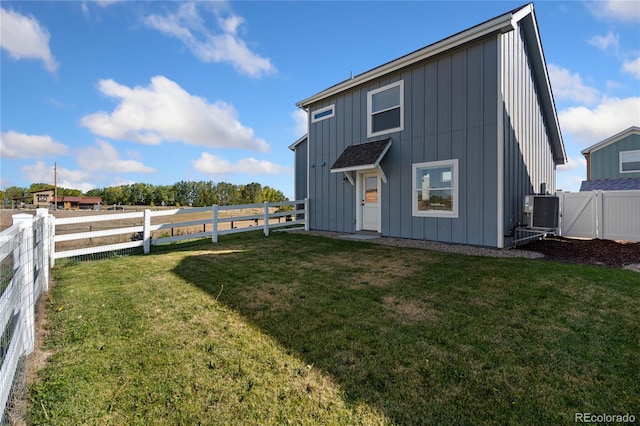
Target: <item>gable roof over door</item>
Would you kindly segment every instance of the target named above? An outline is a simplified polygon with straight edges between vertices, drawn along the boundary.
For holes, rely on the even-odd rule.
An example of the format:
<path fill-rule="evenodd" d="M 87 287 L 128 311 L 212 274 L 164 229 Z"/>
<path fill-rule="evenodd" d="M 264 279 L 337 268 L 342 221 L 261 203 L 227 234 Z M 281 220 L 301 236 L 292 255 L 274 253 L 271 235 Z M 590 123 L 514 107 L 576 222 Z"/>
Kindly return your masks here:
<path fill-rule="evenodd" d="M 566 160 L 566 154 L 560 128 L 537 24 L 533 4 L 529 4 L 520 7 L 408 54 L 339 83 L 297 103 L 298 107 L 306 110 L 312 104 L 333 96 L 345 91 L 442 53 L 489 35 L 509 32 L 520 28 L 525 39 L 540 102 L 541 107 L 551 144 L 555 164 L 564 164 Z"/>

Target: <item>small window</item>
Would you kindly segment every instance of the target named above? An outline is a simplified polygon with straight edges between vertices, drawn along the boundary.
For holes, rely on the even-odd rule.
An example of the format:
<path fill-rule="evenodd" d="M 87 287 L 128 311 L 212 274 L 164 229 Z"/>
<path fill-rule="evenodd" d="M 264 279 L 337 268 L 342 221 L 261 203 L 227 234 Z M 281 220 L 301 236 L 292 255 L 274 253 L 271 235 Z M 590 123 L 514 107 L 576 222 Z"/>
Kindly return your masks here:
<path fill-rule="evenodd" d="M 312 116 L 312 123 L 313 123 L 333 117 L 335 114 L 335 109 L 333 103 L 332 105 L 313 111 Z"/>
<path fill-rule="evenodd" d="M 458 159 L 451 160 L 419 163 L 413 165 L 413 216 L 438 217 L 445 217 L 458 218 Z"/>
<path fill-rule="evenodd" d="M 368 92 L 367 107 L 367 122 L 368 138 L 379 135 L 403 130 L 404 126 L 404 97 L 403 80 Z"/>
<path fill-rule="evenodd" d="M 634 151 L 624 151 L 620 152 L 620 173 L 635 173 L 640 172 L 640 150 L 636 150 Z"/>

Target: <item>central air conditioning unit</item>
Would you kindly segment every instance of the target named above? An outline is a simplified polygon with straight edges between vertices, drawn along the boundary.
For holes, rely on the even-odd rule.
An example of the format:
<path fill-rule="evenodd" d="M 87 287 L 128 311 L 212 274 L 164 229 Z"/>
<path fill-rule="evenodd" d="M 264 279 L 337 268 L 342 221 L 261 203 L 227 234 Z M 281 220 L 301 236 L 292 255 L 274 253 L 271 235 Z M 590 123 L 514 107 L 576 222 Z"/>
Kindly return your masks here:
<path fill-rule="evenodd" d="M 558 228 L 559 214 L 559 197 L 552 195 L 526 195 L 524 201 L 524 208 L 525 222 L 528 228 L 533 230 L 548 231 L 554 231 Z"/>

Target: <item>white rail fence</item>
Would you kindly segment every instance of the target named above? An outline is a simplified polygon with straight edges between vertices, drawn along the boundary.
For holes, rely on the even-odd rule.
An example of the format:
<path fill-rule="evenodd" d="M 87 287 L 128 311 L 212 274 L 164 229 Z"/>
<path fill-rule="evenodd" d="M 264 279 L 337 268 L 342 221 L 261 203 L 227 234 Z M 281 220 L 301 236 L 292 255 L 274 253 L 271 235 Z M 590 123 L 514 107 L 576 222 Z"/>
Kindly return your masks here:
<path fill-rule="evenodd" d="M 47 209 L 38 209 L 36 216 L 25 214 L 13 215 L 13 225 L 0 234 L 0 362 L 0 406 L 2 410 L 0 417 L 0 424 L 8 423 L 8 412 L 7 407 L 15 390 L 25 386 L 24 363 L 26 356 L 33 352 L 35 343 L 35 307 L 41 295 L 48 290 L 53 229 L 53 217 L 49 215 Z"/>
<path fill-rule="evenodd" d="M 597 191 L 572 193 L 558 192 L 560 200 L 560 235 L 570 237 L 616 240 L 640 241 L 640 191 Z"/>
<path fill-rule="evenodd" d="M 271 229 L 287 226 L 308 227 L 306 219 L 307 200 L 286 202 L 228 206 L 214 206 L 203 208 L 189 208 L 159 211 L 146 210 L 142 212 L 80 216 L 68 218 L 56 218 L 46 209 L 37 209 L 35 216 L 28 214 L 13 214 L 13 225 L 0 234 L 0 424 L 8 424 L 9 408 L 14 390 L 26 384 L 24 365 L 26 357 L 33 352 L 35 344 L 35 308 L 42 294 L 48 291 L 50 270 L 56 259 L 124 249 L 142 246 L 144 253 L 149 253 L 152 245 L 175 242 L 182 240 L 210 237 L 215 244 L 221 235 L 262 229 L 265 236 L 269 235 Z M 87 224 L 111 221 L 125 221 L 132 219 L 142 221 L 142 225 L 98 230 L 94 231 L 56 234 L 56 229 L 75 224 Z M 92 241 L 125 234 L 132 234 L 141 237 L 124 243 L 106 244 L 62 251 L 55 251 L 55 244 L 84 239 L 83 246 Z M 175 216 L 210 212 L 207 219 L 168 222 L 151 225 L 151 218 Z M 190 228 L 203 226 L 203 231 L 179 235 L 152 237 L 154 232 L 179 228 Z M 249 210 L 249 214 L 233 215 L 234 211 Z M 239 226 L 249 223 L 253 226 Z M 207 224 L 211 229 L 207 231 Z"/>
<path fill-rule="evenodd" d="M 154 211 L 147 209 L 142 212 L 81 216 L 55 219 L 56 234 L 53 239 L 55 243 L 59 243 L 77 240 L 89 240 L 120 235 L 134 235 L 138 237 L 131 241 L 65 250 L 54 249 L 53 260 L 57 259 L 142 247 L 145 254 L 150 252 L 150 247 L 154 245 L 170 243 L 188 239 L 209 238 L 216 244 L 220 235 L 252 231 L 262 228 L 265 236 L 269 235 L 271 229 L 287 226 L 302 225 L 308 229 L 306 218 L 308 204 L 307 200 L 271 203 L 204 207 Z M 131 219 L 141 221 L 141 225 L 121 227 L 101 230 L 59 234 L 58 229 L 65 225 L 120 221 Z M 182 215 L 210 214 L 204 219 L 181 221 L 170 221 L 158 224 L 152 224 L 152 219 L 159 217 L 174 217 Z M 179 228 L 193 228 L 202 226 L 203 231 L 173 236 L 173 230 Z M 232 213 L 249 209 L 249 214 L 240 213 L 239 215 Z M 156 231 L 165 231 L 158 237 Z M 286 210 L 287 206 L 293 210 Z M 205 229 L 210 225 L 210 230 Z M 165 235 L 170 231 L 171 235 Z"/>

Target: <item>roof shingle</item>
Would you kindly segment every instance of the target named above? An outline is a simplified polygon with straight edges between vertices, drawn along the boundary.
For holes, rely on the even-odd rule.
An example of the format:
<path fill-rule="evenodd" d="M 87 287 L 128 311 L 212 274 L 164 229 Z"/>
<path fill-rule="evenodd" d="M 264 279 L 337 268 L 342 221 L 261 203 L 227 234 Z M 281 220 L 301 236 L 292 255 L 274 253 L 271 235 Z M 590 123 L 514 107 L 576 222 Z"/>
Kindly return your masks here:
<path fill-rule="evenodd" d="M 383 139 L 383 140 L 348 146 L 332 166 L 330 170 L 334 171 L 348 169 L 354 169 L 366 166 L 374 167 L 378 165 L 391 142 L 391 138 Z"/>
<path fill-rule="evenodd" d="M 582 182 L 580 192 L 598 190 L 640 190 L 640 177 L 629 177 L 627 178 L 616 178 L 614 179 L 608 178 L 588 180 Z"/>

